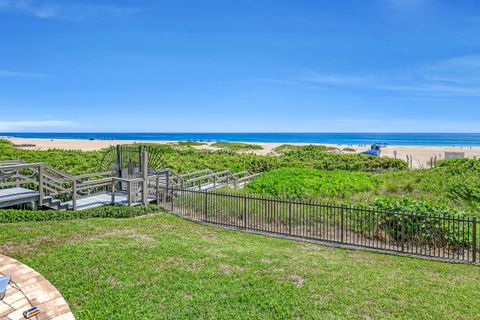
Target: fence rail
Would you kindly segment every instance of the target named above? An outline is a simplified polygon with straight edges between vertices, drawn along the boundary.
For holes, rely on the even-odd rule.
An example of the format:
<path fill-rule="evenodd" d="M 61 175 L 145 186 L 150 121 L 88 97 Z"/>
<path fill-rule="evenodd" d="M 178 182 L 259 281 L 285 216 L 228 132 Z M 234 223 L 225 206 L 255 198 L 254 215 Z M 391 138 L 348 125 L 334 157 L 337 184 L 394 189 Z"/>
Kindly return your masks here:
<path fill-rule="evenodd" d="M 341 206 L 310 202 L 293 201 L 229 193 L 221 193 L 175 188 L 158 187 L 157 197 L 164 208 L 184 217 L 209 223 L 223 226 L 313 240 L 420 256 L 467 262 L 480 263 L 479 241 L 480 227 L 476 217 L 462 216 L 434 216 L 397 212 L 391 212 L 351 206 Z"/>

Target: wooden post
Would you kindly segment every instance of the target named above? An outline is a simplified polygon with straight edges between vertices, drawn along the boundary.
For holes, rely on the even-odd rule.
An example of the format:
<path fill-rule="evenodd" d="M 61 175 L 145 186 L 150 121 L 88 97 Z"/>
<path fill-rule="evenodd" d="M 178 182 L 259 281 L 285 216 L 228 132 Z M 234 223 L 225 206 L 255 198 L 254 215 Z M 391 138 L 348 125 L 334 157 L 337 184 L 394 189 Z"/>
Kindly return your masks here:
<path fill-rule="evenodd" d="M 117 158 L 116 160 L 117 164 L 117 173 L 119 178 L 122 178 L 122 150 L 121 145 L 118 144 L 116 147 L 117 151 Z M 122 189 L 121 187 L 120 189 Z"/>
<path fill-rule="evenodd" d="M 39 197 L 39 202 L 38 207 L 40 207 L 43 205 L 44 195 L 44 166 L 45 165 L 41 164 L 38 169 L 38 173 L 39 175 L 38 179 Z"/>
<path fill-rule="evenodd" d="M 165 199 L 164 201 L 168 202 L 168 200 L 170 197 L 170 170 L 167 170 L 165 178 Z M 173 195 L 173 190 L 172 193 Z"/>
<path fill-rule="evenodd" d="M 166 172 L 166 190 L 168 191 L 170 187 L 170 172 L 168 169 Z"/>
<path fill-rule="evenodd" d="M 156 201 L 157 205 L 160 204 L 160 198 L 159 181 L 159 177 L 157 174 L 156 179 Z"/>
<path fill-rule="evenodd" d="M 115 191 L 116 193 L 115 186 L 115 180 L 116 179 L 112 178 L 112 182 L 111 195 L 111 204 L 114 205 L 115 203 Z"/>
<path fill-rule="evenodd" d="M 77 209 L 77 181 L 74 179 L 72 183 L 72 201 L 73 211 L 76 211 Z"/>
<path fill-rule="evenodd" d="M 127 185 L 127 198 L 128 206 L 131 206 L 132 204 L 132 188 L 131 184 L 132 184 L 131 180 L 128 180 Z"/>
<path fill-rule="evenodd" d="M 147 206 L 148 202 L 148 152 L 149 151 L 145 150 L 143 151 L 141 167 L 142 173 L 143 182 L 142 191 L 142 204 Z"/>

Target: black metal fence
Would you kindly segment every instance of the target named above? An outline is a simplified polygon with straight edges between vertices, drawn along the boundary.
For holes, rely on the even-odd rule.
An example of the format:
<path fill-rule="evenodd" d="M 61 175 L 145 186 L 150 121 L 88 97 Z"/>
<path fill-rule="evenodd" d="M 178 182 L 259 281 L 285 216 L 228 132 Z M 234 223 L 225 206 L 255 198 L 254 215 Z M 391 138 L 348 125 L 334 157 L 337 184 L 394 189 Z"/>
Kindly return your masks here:
<path fill-rule="evenodd" d="M 479 259 L 479 225 L 476 217 L 462 216 L 433 216 L 418 214 L 391 212 L 351 206 L 342 206 L 308 202 L 293 201 L 229 193 L 219 193 L 171 188 L 160 188 L 159 193 L 160 203 L 164 208 L 184 217 L 213 224 L 230 227 L 340 244 L 442 259 L 478 263 Z"/>

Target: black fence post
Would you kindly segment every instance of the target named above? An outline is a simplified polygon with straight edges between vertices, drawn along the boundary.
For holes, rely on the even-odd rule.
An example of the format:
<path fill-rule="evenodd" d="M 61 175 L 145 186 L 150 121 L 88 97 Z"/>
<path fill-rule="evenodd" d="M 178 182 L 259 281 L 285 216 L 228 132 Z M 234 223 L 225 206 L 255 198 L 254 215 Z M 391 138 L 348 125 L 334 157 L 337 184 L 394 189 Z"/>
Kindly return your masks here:
<path fill-rule="evenodd" d="M 401 232 L 401 251 L 404 252 L 405 250 L 405 213 L 402 213 L 402 217 Z"/>
<path fill-rule="evenodd" d="M 244 199 L 243 203 L 244 201 L 243 216 L 243 226 L 245 230 L 247 227 L 247 195 L 244 195 Z"/>
<path fill-rule="evenodd" d="M 360 246 L 374 248 L 386 251 L 394 251 L 440 258 L 445 258 L 447 252 L 449 259 L 476 263 L 480 261 L 479 231 L 476 217 L 462 219 L 443 217 L 431 217 L 424 215 L 415 215 L 404 212 L 383 211 L 376 209 L 361 209 L 351 205 L 330 205 L 313 202 L 304 202 L 286 198 L 276 199 L 264 197 L 233 194 L 219 194 L 212 192 L 175 188 L 171 183 L 170 189 L 163 186 L 158 187 L 161 202 L 165 208 L 182 213 L 188 216 L 193 211 L 192 215 L 200 219 L 221 225 L 229 225 L 244 229 L 248 229 L 292 236 L 299 238 L 327 239 L 354 246 Z M 466 230 L 470 233 L 468 246 L 464 246 L 464 251 L 454 252 L 445 244 L 435 245 L 441 241 L 434 238 L 433 246 L 428 242 L 422 242 L 426 234 L 431 231 L 432 225 L 436 220 L 447 231 L 455 236 Z M 377 233 L 391 236 L 388 240 L 375 237 Z M 193 204 L 188 199 L 183 199 L 184 194 L 193 195 Z M 386 214 L 388 219 L 388 224 L 382 225 L 382 218 Z M 179 203 L 175 206 L 175 194 L 179 199 Z M 363 227 L 365 232 L 356 232 Z M 208 212 L 212 205 L 212 213 Z"/>
<path fill-rule="evenodd" d="M 477 260 L 477 218 L 475 217 L 473 217 L 473 247 L 472 252 L 473 258 L 473 262 L 476 262 Z"/>
<path fill-rule="evenodd" d="M 289 199 L 289 235 L 293 234 L 292 233 L 292 201 L 293 200 Z"/>
<path fill-rule="evenodd" d="M 208 192 L 203 193 L 205 194 L 204 201 L 204 221 L 207 221 L 208 219 Z"/>

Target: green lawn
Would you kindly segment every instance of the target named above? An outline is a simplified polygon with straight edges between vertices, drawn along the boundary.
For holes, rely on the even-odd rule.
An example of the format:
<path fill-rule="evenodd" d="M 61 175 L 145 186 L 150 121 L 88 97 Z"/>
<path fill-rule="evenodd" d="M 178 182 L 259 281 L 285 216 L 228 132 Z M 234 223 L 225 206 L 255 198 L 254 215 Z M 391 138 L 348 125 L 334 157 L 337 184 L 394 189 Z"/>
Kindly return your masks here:
<path fill-rule="evenodd" d="M 480 317 L 480 270 L 478 266 L 454 264 L 352 250 L 340 249 L 199 225 L 165 213 L 160 213 L 141 217 L 124 219 L 97 219 L 20 223 L 0 225 L 0 252 L 16 258 L 39 271 L 60 289 L 78 319 L 289 319 L 474 319 Z"/>

